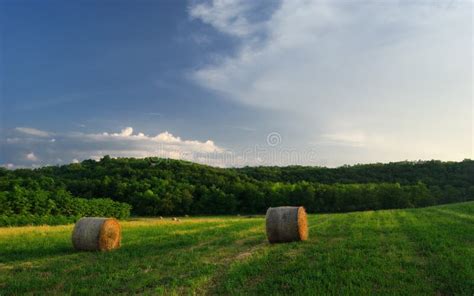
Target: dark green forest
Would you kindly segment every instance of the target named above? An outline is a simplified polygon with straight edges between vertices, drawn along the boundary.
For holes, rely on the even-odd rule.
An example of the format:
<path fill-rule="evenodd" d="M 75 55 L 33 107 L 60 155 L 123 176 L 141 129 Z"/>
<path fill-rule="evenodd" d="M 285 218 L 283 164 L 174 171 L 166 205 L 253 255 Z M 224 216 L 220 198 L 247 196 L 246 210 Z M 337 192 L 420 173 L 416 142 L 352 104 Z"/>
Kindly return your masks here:
<path fill-rule="evenodd" d="M 168 215 L 263 214 L 269 206 L 302 205 L 311 213 L 324 212 L 339 212 L 417 207 L 474 200 L 474 160 L 458 162 L 424 161 L 358 165 L 335 168 L 295 166 L 276 167 L 217 168 L 184 161 L 155 158 L 136 159 L 130 158 L 113 159 L 107 156 L 98 161 L 86 160 L 81 163 L 32 169 L 0 170 L 0 225 L 13 225 L 35 223 L 51 224 L 55 217 L 61 217 L 57 223 L 83 216 L 111 216 L 124 219 L 130 215 L 149 216 Z"/>

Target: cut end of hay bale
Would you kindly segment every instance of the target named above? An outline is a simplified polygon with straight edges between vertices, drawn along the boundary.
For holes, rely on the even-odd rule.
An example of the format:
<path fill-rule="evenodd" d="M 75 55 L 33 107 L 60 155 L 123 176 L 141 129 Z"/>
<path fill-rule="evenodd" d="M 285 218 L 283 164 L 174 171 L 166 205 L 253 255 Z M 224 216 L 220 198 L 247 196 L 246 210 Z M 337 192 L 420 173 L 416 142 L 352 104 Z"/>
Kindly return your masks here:
<path fill-rule="evenodd" d="M 304 240 L 303 241 L 308 239 L 308 234 L 307 215 L 304 207 L 299 207 L 298 210 L 298 230 L 300 238 L 300 240 Z"/>
<path fill-rule="evenodd" d="M 99 236 L 99 250 L 104 251 L 120 248 L 121 242 L 121 227 L 117 220 L 113 219 L 106 219 L 102 225 Z"/>
<path fill-rule="evenodd" d="M 77 221 L 74 228 L 72 236 L 72 241 L 73 245 L 76 250 L 95 251 L 99 250 L 102 251 L 106 251 L 119 248 L 121 243 L 121 227 L 119 223 L 116 219 L 110 218 L 89 217 L 85 217 Z"/>
<path fill-rule="evenodd" d="M 285 207 L 268 208 L 266 215 L 266 227 L 267 237 L 270 243 L 288 242 L 306 240 L 308 236 L 307 216 L 304 207 L 291 207 L 287 206 Z"/>

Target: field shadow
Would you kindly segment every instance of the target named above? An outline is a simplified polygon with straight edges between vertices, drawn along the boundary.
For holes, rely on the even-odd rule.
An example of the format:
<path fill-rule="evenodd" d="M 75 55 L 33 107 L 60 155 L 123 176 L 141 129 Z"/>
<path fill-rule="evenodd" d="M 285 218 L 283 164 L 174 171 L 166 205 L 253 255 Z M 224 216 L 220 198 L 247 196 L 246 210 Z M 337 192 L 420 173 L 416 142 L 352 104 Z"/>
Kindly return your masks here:
<path fill-rule="evenodd" d="M 31 246 L 30 248 L 26 249 L 27 248 L 16 249 L 7 251 L 3 251 L 0 257 L 0 264 L 10 264 L 21 261 L 25 261 L 40 260 L 44 258 L 68 255 L 73 254 L 78 252 L 73 249 L 72 244 L 69 246 L 64 245 L 56 246 L 52 246 L 48 248 Z"/>

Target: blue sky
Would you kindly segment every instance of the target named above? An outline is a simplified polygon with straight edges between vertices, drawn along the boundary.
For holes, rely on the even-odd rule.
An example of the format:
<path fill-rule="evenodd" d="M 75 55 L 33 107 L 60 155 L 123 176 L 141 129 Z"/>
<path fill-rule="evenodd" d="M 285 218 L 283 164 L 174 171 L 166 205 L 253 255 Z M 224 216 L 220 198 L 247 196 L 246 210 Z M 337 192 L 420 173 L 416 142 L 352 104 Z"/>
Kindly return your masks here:
<path fill-rule="evenodd" d="M 345 164 L 426 159 L 459 160 L 473 157 L 472 92 L 472 1 L 305 1 L 293 0 L 271 1 L 151 1 L 49 1 L 1 1 L 1 50 L 0 164 L 13 168 L 68 163 L 105 155 L 142 157 L 155 155 L 190 160 L 219 166 L 307 164 L 335 166 Z"/>

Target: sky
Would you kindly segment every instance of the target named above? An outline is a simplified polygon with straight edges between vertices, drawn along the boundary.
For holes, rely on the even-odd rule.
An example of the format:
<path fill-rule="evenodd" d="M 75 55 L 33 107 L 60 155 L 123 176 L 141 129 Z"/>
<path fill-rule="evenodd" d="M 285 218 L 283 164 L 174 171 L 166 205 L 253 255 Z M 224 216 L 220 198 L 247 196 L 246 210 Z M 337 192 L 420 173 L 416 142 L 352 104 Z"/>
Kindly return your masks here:
<path fill-rule="evenodd" d="M 60 1 L 2 0 L 0 7 L 0 165 L 9 168 L 65 164 L 109 155 L 113 157 L 142 157 L 155 156 L 188 160 L 220 167 L 267 165 L 315 165 L 332 167 L 348 164 L 439 159 L 446 161 L 457 161 L 474 157 L 473 86 L 473 0 L 368 1 L 364 0 L 271 0 L 258 1 L 236 0 L 173 1 L 169 0 Z"/>

